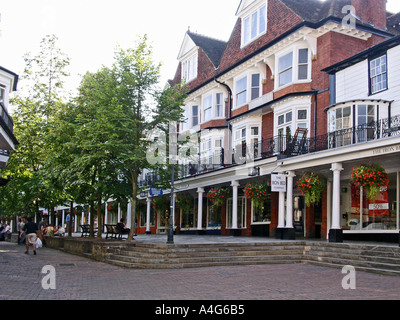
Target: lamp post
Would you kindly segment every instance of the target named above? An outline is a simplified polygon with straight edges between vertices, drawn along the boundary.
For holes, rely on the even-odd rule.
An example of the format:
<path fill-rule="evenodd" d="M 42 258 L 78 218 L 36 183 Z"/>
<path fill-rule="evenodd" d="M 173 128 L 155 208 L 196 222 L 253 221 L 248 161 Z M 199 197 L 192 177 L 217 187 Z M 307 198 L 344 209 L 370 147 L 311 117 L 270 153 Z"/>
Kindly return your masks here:
<path fill-rule="evenodd" d="M 174 244 L 173 226 L 174 228 L 175 205 L 174 189 L 175 167 L 177 152 L 177 122 L 173 122 L 169 124 L 170 144 L 170 156 L 169 158 L 171 162 L 172 167 L 171 188 L 171 196 L 169 218 L 169 222 L 168 235 L 167 244 Z"/>
<path fill-rule="evenodd" d="M 169 218 L 169 222 L 168 235 L 167 244 L 174 244 L 173 226 L 174 224 L 175 207 L 174 186 L 174 175 L 175 165 L 176 164 L 172 163 L 172 170 L 171 189 L 171 201 Z"/>

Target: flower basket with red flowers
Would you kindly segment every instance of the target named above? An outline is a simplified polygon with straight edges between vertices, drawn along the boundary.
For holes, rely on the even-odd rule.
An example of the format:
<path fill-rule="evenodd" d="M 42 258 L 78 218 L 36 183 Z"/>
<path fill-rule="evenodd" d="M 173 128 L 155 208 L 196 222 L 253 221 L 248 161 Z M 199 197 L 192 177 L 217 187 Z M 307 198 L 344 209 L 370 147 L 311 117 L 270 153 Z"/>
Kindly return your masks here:
<path fill-rule="evenodd" d="M 212 188 L 207 194 L 207 199 L 211 202 L 213 207 L 218 208 L 223 206 L 226 202 L 230 193 L 229 194 L 229 189 L 225 188 L 218 189 L 214 188 Z"/>
<path fill-rule="evenodd" d="M 325 188 L 324 178 L 314 173 L 307 173 L 302 176 L 298 182 L 298 187 L 305 197 L 305 201 L 307 206 L 308 207 L 319 204 L 323 192 Z"/>
<path fill-rule="evenodd" d="M 351 180 L 356 186 L 361 187 L 367 192 L 368 199 L 372 201 L 376 199 L 377 195 L 380 193 L 381 187 L 388 186 L 389 182 L 388 176 L 386 172 L 381 165 L 376 164 L 372 165 L 361 165 L 360 167 L 354 168 L 351 176 Z"/>
<path fill-rule="evenodd" d="M 250 184 L 246 185 L 244 191 L 246 199 L 251 200 L 254 207 L 255 208 L 263 208 L 264 206 L 265 201 L 270 197 L 270 193 L 266 184 L 262 183 L 258 183 L 256 184 Z"/>
<path fill-rule="evenodd" d="M 176 194 L 175 204 L 181 209 L 183 213 L 187 213 L 189 212 L 193 202 L 193 197 L 189 194 Z"/>

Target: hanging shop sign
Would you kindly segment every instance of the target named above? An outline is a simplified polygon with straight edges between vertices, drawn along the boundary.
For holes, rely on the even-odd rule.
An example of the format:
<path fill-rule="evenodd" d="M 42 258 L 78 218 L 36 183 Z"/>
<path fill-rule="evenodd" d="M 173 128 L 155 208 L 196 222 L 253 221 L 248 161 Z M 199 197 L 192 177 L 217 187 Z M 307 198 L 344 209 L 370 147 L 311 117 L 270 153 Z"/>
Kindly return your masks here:
<path fill-rule="evenodd" d="M 274 192 L 286 192 L 287 190 L 286 179 L 286 175 L 282 174 L 272 174 L 271 177 L 271 191 Z"/>

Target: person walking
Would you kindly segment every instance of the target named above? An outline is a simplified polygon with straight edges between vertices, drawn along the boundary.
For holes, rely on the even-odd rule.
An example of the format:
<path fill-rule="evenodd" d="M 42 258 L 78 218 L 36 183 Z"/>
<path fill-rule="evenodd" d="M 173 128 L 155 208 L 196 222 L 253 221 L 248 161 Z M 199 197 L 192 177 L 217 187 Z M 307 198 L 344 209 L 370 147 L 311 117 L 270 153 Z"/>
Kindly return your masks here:
<path fill-rule="evenodd" d="M 27 234 L 26 235 L 26 250 L 25 254 L 29 254 L 29 247 L 33 245 L 33 252 L 35 256 L 36 254 L 36 244 L 38 227 L 36 223 L 31 220 L 33 219 L 29 217 L 27 220 L 29 221 L 27 222 L 23 228 L 23 233 Z"/>

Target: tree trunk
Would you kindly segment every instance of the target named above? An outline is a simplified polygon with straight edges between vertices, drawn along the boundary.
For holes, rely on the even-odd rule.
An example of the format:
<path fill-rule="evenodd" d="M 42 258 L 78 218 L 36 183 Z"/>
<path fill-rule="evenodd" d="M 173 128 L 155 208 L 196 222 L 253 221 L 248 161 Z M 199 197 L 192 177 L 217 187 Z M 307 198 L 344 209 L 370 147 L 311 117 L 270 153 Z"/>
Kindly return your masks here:
<path fill-rule="evenodd" d="M 98 192 L 97 203 L 97 209 L 98 225 L 98 229 L 97 238 L 100 239 L 102 238 L 103 227 L 102 218 L 102 212 L 101 208 L 102 204 L 102 195 L 101 191 Z"/>
<path fill-rule="evenodd" d="M 94 218 L 95 216 L 94 203 L 92 200 L 89 204 L 90 208 L 89 207 L 90 213 L 90 222 L 89 220 L 90 227 L 89 231 L 90 231 L 89 237 L 92 238 L 94 238 Z"/>
<path fill-rule="evenodd" d="M 127 240 L 132 241 L 135 234 L 135 227 L 137 210 L 136 206 L 137 200 L 137 179 L 138 175 L 136 174 L 137 170 L 135 169 L 132 176 L 132 195 L 131 204 L 132 202 L 131 209 L 131 229 Z"/>

